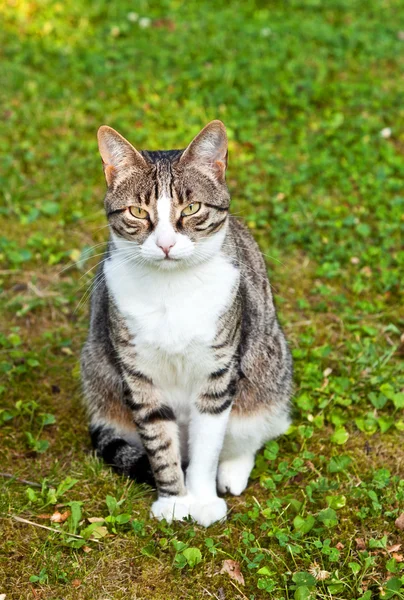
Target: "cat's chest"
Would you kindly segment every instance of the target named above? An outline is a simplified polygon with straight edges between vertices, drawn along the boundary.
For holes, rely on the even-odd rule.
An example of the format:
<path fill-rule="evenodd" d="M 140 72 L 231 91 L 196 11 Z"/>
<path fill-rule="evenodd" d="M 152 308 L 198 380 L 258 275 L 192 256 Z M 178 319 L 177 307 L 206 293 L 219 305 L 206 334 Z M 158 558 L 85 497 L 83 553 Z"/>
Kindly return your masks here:
<path fill-rule="evenodd" d="M 191 359 L 190 353 L 194 353 L 195 357 L 202 353 L 204 347 L 209 347 L 216 335 L 219 318 L 230 304 L 239 275 L 237 270 L 226 258 L 219 256 L 206 264 L 200 265 L 193 270 L 167 272 L 149 271 L 129 265 L 119 265 L 119 261 L 112 257 L 104 266 L 108 286 L 132 336 L 137 352 L 152 354 L 158 352 L 174 356 L 185 355 Z"/>

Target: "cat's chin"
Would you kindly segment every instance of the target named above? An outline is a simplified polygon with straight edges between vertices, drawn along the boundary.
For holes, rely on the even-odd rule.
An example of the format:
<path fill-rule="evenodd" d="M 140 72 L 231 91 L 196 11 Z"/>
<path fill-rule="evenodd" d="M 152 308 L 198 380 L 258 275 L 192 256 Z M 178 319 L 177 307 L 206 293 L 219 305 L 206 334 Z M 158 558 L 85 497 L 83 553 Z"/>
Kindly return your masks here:
<path fill-rule="evenodd" d="M 178 259 L 177 260 L 173 259 L 153 260 L 149 260 L 151 259 L 145 261 L 144 265 L 150 269 L 161 271 L 170 271 L 182 269 L 186 266 L 186 261 Z"/>
<path fill-rule="evenodd" d="M 186 269 L 196 265 L 197 263 L 191 259 L 192 257 L 177 258 L 157 260 L 148 260 L 146 264 L 152 268 L 159 270 L 167 271 L 180 270 Z"/>

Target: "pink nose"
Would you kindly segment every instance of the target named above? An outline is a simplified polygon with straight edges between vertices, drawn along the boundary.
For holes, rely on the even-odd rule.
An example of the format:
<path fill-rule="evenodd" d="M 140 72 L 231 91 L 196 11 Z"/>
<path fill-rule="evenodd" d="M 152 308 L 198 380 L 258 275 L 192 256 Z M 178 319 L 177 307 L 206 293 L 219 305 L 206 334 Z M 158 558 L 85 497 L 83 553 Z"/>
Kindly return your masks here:
<path fill-rule="evenodd" d="M 168 258 L 169 253 L 171 249 L 175 244 L 175 243 L 170 244 L 172 245 L 166 244 L 158 244 L 158 245 L 163 251 Z"/>

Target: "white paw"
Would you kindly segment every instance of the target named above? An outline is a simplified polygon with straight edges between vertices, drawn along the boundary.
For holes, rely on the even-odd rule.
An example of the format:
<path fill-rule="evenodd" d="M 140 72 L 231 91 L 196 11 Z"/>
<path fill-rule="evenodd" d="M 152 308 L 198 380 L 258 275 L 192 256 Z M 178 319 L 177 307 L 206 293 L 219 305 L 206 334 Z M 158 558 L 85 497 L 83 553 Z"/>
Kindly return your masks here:
<path fill-rule="evenodd" d="M 226 502 L 221 498 L 215 497 L 203 500 L 197 499 L 193 496 L 189 494 L 185 496 L 169 497 L 163 497 L 154 502 L 152 506 L 150 516 L 160 520 L 163 519 L 170 523 L 174 520 L 183 520 L 187 517 L 190 517 L 199 524 L 206 527 L 219 520 L 225 519 L 227 510 Z"/>
<path fill-rule="evenodd" d="M 193 519 L 200 525 L 207 527 L 215 522 L 223 520 L 226 518 L 227 508 L 226 502 L 222 498 L 214 497 L 208 500 L 198 500 L 191 504 L 190 509 L 190 513 Z"/>
<path fill-rule="evenodd" d="M 243 492 L 247 486 L 249 476 L 254 464 L 254 456 L 246 455 L 230 460 L 224 460 L 219 464 L 218 473 L 218 488 L 221 493 L 230 493 L 237 496 Z"/>
<path fill-rule="evenodd" d="M 188 496 L 178 497 L 177 495 L 172 497 L 162 497 L 160 498 L 152 504 L 150 516 L 160 520 L 165 519 L 169 524 L 174 520 L 182 520 L 185 518 L 190 516 L 189 507 Z"/>

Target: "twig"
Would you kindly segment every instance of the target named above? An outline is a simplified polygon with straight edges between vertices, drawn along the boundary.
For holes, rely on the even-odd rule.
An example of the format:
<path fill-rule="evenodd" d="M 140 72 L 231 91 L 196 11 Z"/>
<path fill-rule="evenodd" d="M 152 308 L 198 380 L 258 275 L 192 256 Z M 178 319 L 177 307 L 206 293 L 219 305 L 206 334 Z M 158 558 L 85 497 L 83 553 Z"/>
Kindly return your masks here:
<path fill-rule="evenodd" d="M 229 580 L 229 581 L 233 587 L 235 587 L 237 591 L 241 594 L 242 598 L 246 599 L 244 600 L 248 600 L 248 599 L 245 595 L 232 580 Z"/>
<path fill-rule="evenodd" d="M 40 298 L 54 297 L 58 295 L 58 293 L 56 292 L 44 292 L 42 291 L 36 286 L 31 282 L 28 282 L 27 286 L 34 294 Z"/>
<path fill-rule="evenodd" d="M 217 599 L 215 600 L 220 600 L 218 596 L 217 595 L 213 593 L 213 594 L 208 590 L 204 587 L 201 588 L 209 595 L 209 596 L 213 598 L 213 597 Z"/>
<path fill-rule="evenodd" d="M 85 539 L 84 537 L 79 535 L 70 533 L 47 526 L 33 522 L 15 515 L 7 515 L 17 521 L 22 523 L 27 524 L 50 531 L 56 533 L 70 536 L 79 539 Z M 100 544 L 101 541 L 94 539 L 89 540 Z"/>
<path fill-rule="evenodd" d="M 6 473 L 0 473 L 0 477 L 12 479 L 17 482 L 21 483 L 40 488 L 42 487 L 41 484 L 27 480 L 19 478 L 12 474 Z"/>

